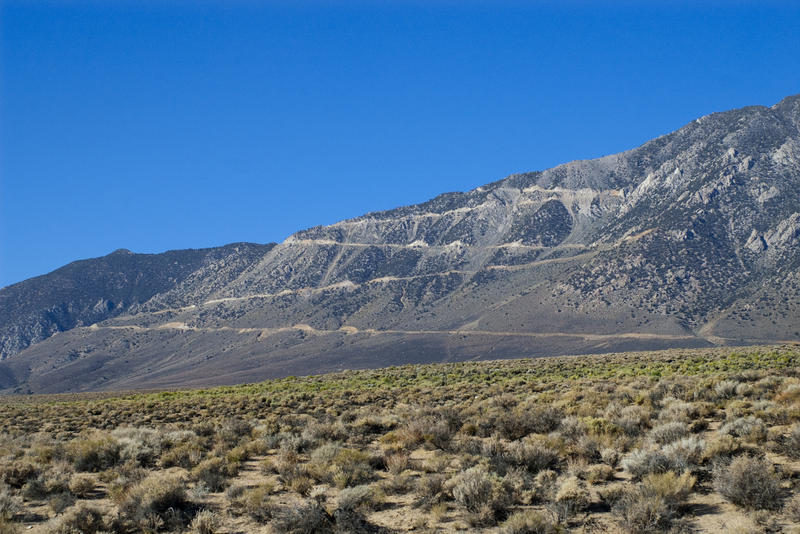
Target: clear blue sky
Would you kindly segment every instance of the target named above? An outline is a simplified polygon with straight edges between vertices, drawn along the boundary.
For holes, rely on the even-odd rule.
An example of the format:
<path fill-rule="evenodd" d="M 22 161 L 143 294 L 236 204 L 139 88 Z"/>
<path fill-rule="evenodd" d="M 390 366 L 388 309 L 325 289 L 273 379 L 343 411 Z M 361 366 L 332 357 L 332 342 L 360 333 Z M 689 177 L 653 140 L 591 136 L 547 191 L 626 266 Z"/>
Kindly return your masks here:
<path fill-rule="evenodd" d="M 470 189 L 514 172 L 544 169 L 569 160 L 595 157 L 628 149 L 707 113 L 750 104 L 772 105 L 786 95 L 800 93 L 800 9 L 797 2 L 633 2 L 371 1 L 313 2 L 67 1 L 1 0 L 0 15 L 0 286 L 45 273 L 75 259 L 104 255 L 119 247 L 141 252 L 214 246 L 236 241 L 278 242 L 298 229 L 425 200 L 441 192 Z"/>

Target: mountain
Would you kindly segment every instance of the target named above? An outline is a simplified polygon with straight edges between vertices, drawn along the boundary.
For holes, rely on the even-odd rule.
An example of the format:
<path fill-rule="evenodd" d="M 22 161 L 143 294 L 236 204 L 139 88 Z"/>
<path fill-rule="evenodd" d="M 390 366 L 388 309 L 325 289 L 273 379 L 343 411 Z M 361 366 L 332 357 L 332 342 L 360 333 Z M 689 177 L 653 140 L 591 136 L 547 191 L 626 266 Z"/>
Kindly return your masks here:
<path fill-rule="evenodd" d="M 542 172 L 516 174 L 465 193 L 446 193 L 422 204 L 385 211 L 298 232 L 276 246 L 230 245 L 197 260 L 188 250 L 184 260 L 149 280 L 148 269 L 133 266 L 134 255 L 117 254 L 121 263 L 112 271 L 143 274 L 135 292 L 135 276 L 88 275 L 116 255 L 70 265 L 56 272 L 0 290 L 0 328 L 4 359 L 0 364 L 0 387 L 9 392 L 45 392 L 152 387 L 163 388 L 256 381 L 270 377 L 407 363 L 702 346 L 800 341 L 800 94 L 770 107 L 756 106 L 711 114 L 632 150 L 593 160 L 571 162 Z M 70 310 L 68 322 L 47 311 Z M 88 276 L 92 284 L 72 282 Z"/>
<path fill-rule="evenodd" d="M 215 278 L 208 283 L 220 283 L 233 278 L 274 246 L 238 243 L 216 248 L 169 251 L 161 254 L 135 254 L 125 249 L 119 249 L 104 257 L 73 262 L 49 274 L 33 278 L 0 290 L 0 360 L 10 356 L 57 333 L 92 324 L 126 313 L 130 313 L 156 295 L 166 292 L 193 275 L 195 280 L 202 271 Z M 224 272 L 217 268 L 208 273 L 210 265 L 228 265 Z"/>

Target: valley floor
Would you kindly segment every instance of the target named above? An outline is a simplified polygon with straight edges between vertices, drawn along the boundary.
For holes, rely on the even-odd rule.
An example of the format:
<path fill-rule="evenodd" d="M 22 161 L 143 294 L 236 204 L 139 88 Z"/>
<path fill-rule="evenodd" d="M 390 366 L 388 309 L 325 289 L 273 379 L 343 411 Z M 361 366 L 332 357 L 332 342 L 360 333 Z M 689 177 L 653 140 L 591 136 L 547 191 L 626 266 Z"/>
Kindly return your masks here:
<path fill-rule="evenodd" d="M 800 532 L 800 345 L 764 347 L 669 350 L 657 352 L 407 366 L 286 379 L 205 390 L 140 393 L 104 393 L 0 398 L 0 533 L 196 532 L 200 533 L 319 532 L 495 532 L 512 534 L 570 532 Z"/>

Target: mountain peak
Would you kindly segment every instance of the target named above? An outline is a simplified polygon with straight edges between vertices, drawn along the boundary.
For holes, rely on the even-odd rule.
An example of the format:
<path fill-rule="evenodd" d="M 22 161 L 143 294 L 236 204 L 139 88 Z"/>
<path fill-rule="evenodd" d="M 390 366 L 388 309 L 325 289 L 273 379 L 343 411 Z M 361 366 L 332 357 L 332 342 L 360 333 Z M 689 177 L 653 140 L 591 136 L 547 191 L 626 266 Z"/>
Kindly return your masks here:
<path fill-rule="evenodd" d="M 115 250 L 111 253 L 108 255 L 134 255 L 134 253 L 128 249 L 124 248 L 120 248 Z"/>

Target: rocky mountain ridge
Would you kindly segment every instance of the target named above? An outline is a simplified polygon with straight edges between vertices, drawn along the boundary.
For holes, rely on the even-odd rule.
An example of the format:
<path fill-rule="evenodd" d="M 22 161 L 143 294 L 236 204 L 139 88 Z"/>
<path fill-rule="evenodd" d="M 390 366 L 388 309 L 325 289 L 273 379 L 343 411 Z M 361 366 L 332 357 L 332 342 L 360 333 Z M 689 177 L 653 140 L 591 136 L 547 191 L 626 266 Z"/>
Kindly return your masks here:
<path fill-rule="evenodd" d="M 32 336 L 30 348 L 15 340 L 12 332 L 23 331 L 29 316 L 5 305 L 14 286 L 0 290 L 0 328 L 5 359 L 0 365 L 0 387 L 10 391 L 52 391 L 141 387 L 170 387 L 251 381 L 274 376 L 417 362 L 765 342 L 800 341 L 800 160 L 800 96 L 790 97 L 771 107 L 756 106 L 708 115 L 630 151 L 593 160 L 571 162 L 545 171 L 514 175 L 464 193 L 448 193 L 422 203 L 296 232 L 281 244 L 209 256 L 122 310 L 94 319 L 92 314 L 48 339 Z"/>

